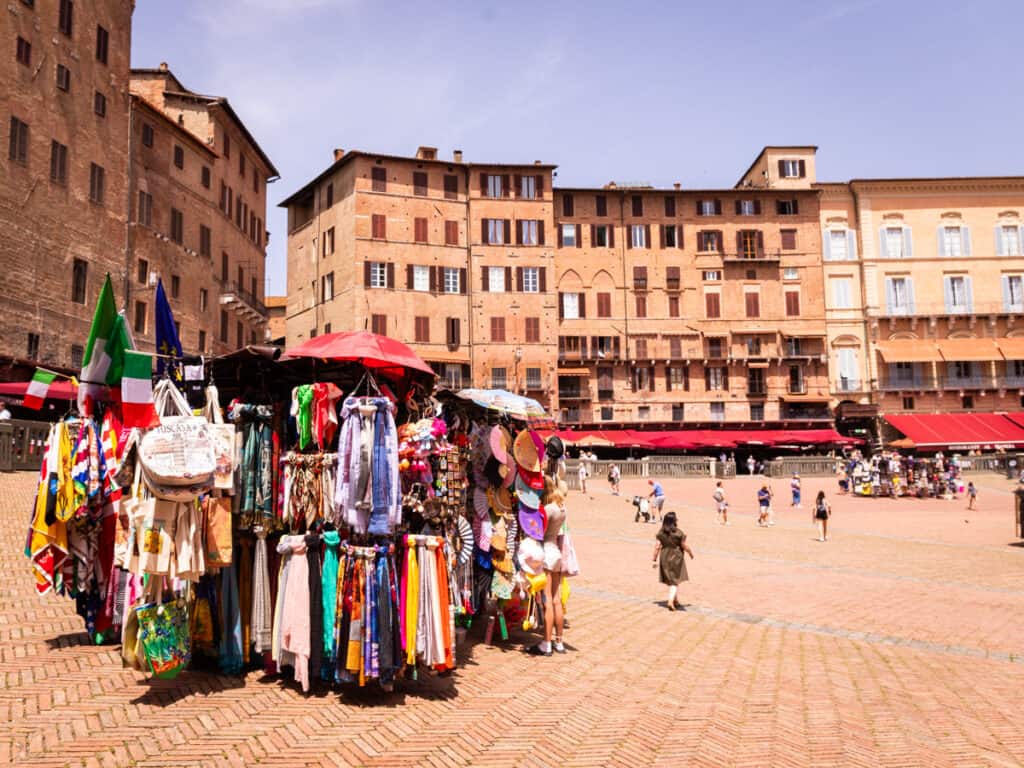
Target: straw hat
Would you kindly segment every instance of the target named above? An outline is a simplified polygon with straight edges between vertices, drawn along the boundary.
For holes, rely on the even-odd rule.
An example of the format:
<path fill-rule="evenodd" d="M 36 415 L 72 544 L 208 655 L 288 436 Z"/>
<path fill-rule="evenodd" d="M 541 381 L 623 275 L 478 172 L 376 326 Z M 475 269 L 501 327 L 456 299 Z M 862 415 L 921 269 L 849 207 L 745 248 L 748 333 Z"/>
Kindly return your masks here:
<path fill-rule="evenodd" d="M 520 468 L 529 472 L 533 472 L 537 473 L 541 472 L 541 454 L 529 430 L 522 430 L 516 437 L 513 446 L 513 454 L 516 461 Z"/>

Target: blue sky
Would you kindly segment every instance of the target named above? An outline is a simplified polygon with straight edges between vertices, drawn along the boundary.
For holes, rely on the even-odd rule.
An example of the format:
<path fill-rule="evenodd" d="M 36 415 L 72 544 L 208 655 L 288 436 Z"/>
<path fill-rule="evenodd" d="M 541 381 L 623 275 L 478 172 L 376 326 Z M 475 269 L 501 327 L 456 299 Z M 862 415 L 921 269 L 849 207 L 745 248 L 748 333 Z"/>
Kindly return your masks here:
<path fill-rule="evenodd" d="M 976 0 L 970 4 L 912 0 L 826 0 L 627 2 L 383 2 L 379 0 L 178 0 L 174 3 L 140 0 L 134 14 L 132 64 L 142 67 L 165 61 L 188 88 L 227 97 L 283 175 L 270 189 L 268 295 L 285 291 L 285 217 L 276 204 L 329 164 L 333 147 L 411 155 L 419 144 L 438 146 L 442 158 L 461 148 L 468 161 L 557 162 L 559 185 L 599 185 L 613 179 L 689 187 L 732 186 L 764 144 L 817 144 L 819 178 L 1024 174 L 1021 140 L 1024 117 L 1019 40 L 1024 24 L 1024 4 L 1016 0 Z"/>

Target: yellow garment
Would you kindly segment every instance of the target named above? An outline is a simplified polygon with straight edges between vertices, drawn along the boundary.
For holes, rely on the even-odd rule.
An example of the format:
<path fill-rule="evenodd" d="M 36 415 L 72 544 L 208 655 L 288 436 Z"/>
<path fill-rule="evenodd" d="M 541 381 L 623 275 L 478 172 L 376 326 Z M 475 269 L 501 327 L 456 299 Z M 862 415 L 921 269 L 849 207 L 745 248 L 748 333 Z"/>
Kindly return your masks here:
<path fill-rule="evenodd" d="M 66 423 L 62 422 L 56 425 L 54 438 L 57 445 L 57 465 L 50 470 L 56 474 L 57 479 L 55 515 L 60 522 L 67 522 L 74 514 L 76 510 L 75 499 L 75 491 L 73 479 L 73 455 L 74 446 L 71 434 Z"/>
<path fill-rule="evenodd" d="M 417 625 L 419 602 L 419 570 L 416 552 L 416 544 L 407 543 L 407 579 L 405 612 L 406 610 L 406 663 L 411 666 L 416 665 L 417 648 Z"/>
<path fill-rule="evenodd" d="M 567 577 L 563 577 L 560 586 L 560 596 L 563 607 L 563 611 L 567 609 L 567 606 L 571 592 L 569 584 L 569 580 Z"/>
<path fill-rule="evenodd" d="M 50 435 L 50 445 L 45 453 L 36 499 L 28 550 L 32 561 L 37 592 L 41 595 L 61 586 L 61 569 L 68 554 L 68 544 L 66 523 L 58 520 L 51 526 L 46 523 L 46 509 L 49 492 L 48 481 L 50 469 L 56 466 L 58 457 L 57 446 L 57 429 L 53 428 Z"/>

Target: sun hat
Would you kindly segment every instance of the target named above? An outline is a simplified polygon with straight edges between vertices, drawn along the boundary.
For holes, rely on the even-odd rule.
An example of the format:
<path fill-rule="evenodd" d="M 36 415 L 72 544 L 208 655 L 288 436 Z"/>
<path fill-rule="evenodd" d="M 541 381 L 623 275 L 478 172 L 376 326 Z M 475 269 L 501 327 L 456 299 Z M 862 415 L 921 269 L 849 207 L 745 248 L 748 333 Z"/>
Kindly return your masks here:
<path fill-rule="evenodd" d="M 517 495 L 520 502 L 531 509 L 537 509 L 541 506 L 540 501 L 540 494 L 538 490 L 531 487 L 523 476 L 521 472 L 517 474 L 515 485 Z"/>
<path fill-rule="evenodd" d="M 561 439 L 557 435 L 553 435 L 547 439 L 545 447 L 545 456 L 549 459 L 560 459 L 564 454 L 564 445 Z"/>
<path fill-rule="evenodd" d="M 527 430 L 537 450 L 539 460 L 542 465 L 545 457 L 545 442 L 539 433 L 533 430 Z"/>
<path fill-rule="evenodd" d="M 516 461 L 520 468 L 532 472 L 541 472 L 541 458 L 537 447 L 529 430 L 522 430 L 516 437 L 513 446 L 513 454 Z"/>
<path fill-rule="evenodd" d="M 519 468 L 519 474 L 530 488 L 541 492 L 545 486 L 545 480 L 542 472 L 531 472 Z"/>
<path fill-rule="evenodd" d="M 509 464 L 509 450 L 512 445 L 512 438 L 507 428 L 502 425 L 496 425 L 491 428 L 489 438 L 489 443 L 492 455 L 496 458 L 503 464 Z"/>
<path fill-rule="evenodd" d="M 531 508 L 520 502 L 518 510 L 518 519 L 519 525 L 524 534 L 531 539 L 536 540 L 543 540 L 546 527 L 546 517 L 544 512 L 540 509 Z"/>

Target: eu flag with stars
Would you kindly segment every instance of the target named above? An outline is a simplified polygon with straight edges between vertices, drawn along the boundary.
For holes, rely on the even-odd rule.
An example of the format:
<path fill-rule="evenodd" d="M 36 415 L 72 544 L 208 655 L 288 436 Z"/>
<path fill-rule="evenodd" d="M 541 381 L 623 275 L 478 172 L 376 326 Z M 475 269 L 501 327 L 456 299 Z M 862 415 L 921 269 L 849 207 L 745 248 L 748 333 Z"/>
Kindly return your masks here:
<path fill-rule="evenodd" d="M 157 281 L 155 307 L 156 317 L 156 340 L 157 352 L 161 355 L 182 357 L 182 349 L 172 311 L 168 301 L 161 280 Z M 157 357 L 157 373 L 161 375 L 166 371 L 174 375 L 176 379 L 181 379 L 181 364 L 165 357 Z"/>

